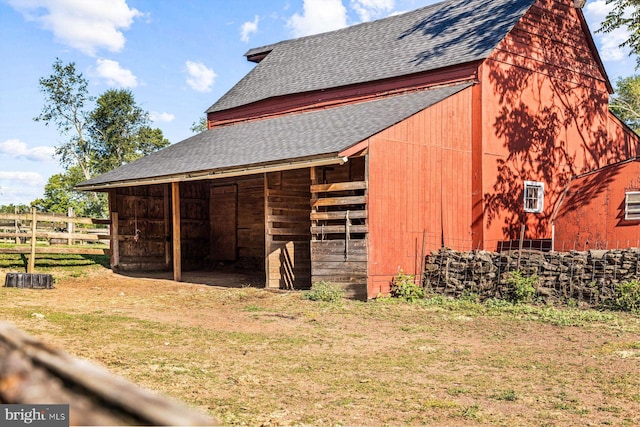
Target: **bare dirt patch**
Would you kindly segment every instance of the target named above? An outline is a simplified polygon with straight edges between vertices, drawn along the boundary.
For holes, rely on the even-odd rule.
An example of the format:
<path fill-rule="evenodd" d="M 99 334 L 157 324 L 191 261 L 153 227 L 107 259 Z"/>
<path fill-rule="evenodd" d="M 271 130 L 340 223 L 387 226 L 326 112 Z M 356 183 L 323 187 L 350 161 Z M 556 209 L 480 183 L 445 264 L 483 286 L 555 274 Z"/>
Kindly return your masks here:
<path fill-rule="evenodd" d="M 227 424 L 272 425 L 503 425 L 507 426 L 640 425 L 640 323 L 637 316 L 594 312 L 583 320 L 579 311 L 566 315 L 552 309 L 497 311 L 475 306 L 425 305 L 347 301 L 339 306 L 302 300 L 300 292 L 272 292 L 247 286 L 244 278 L 232 275 L 222 278 L 228 287 L 121 276 L 101 268 L 82 277 L 61 279 L 54 290 L 32 290 L 0 288 L 0 317 L 80 357 L 87 358 L 143 386 L 170 395 L 204 411 Z"/>

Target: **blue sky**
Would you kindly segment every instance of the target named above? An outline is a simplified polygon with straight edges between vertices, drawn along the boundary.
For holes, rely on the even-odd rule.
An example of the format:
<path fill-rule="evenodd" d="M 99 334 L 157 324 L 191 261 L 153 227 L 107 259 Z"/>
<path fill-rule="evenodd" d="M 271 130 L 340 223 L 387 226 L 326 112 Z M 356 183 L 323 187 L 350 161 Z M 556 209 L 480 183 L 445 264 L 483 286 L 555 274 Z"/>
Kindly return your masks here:
<path fill-rule="evenodd" d="M 43 195 L 44 186 L 51 175 L 63 171 L 54 155 L 54 147 L 64 140 L 55 129 L 33 120 L 41 111 L 44 101 L 38 86 L 38 78 L 51 76 L 53 62 L 59 57 L 64 63 L 75 62 L 76 68 L 89 82 L 89 92 L 96 97 L 112 87 L 130 89 L 139 105 L 151 114 L 154 123 L 173 144 L 191 136 L 190 126 L 204 115 L 204 111 L 246 74 L 254 65 L 242 56 L 249 49 L 282 40 L 335 29 L 432 4 L 438 0 L 81 0 L 0 0 L 0 52 L 4 65 L 0 70 L 0 204 L 27 203 Z M 593 34 L 611 81 L 635 73 L 635 60 L 616 46 L 627 37 L 623 30 L 607 35 Z M 584 12 L 592 31 L 596 31 L 609 8 L 605 0 L 588 0 Z"/>

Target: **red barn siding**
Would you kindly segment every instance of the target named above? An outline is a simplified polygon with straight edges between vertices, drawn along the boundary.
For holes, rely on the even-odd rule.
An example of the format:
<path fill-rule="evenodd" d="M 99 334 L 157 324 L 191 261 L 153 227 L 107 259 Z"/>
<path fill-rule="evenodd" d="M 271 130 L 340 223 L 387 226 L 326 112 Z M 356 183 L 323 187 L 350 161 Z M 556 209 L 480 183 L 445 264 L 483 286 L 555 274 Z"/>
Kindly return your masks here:
<path fill-rule="evenodd" d="M 574 179 L 569 187 L 555 221 L 555 249 L 559 251 L 628 247 L 640 247 L 640 221 L 628 221 L 624 219 L 625 191 L 640 191 L 640 161 L 634 160 L 629 162 L 609 166 L 591 173 Z"/>
<path fill-rule="evenodd" d="M 369 139 L 369 251 L 370 255 L 368 293 L 370 298 L 389 291 L 390 282 L 400 269 L 409 274 L 419 273 L 420 261 L 423 245 L 426 251 L 440 247 L 442 234 L 446 246 L 459 249 L 468 249 L 472 246 L 471 233 L 471 210 L 472 200 L 471 117 L 472 87 L 461 92 L 415 115 Z"/>
<path fill-rule="evenodd" d="M 499 241 L 517 238 L 522 223 L 527 225 L 527 239 L 551 238 L 550 218 L 570 177 L 628 158 L 636 153 L 629 142 L 609 133 L 612 129 L 608 113 L 608 84 L 602 72 L 595 52 L 590 49 L 590 41 L 584 33 L 581 13 L 571 6 L 573 2 L 556 0 L 539 0 L 500 44 L 481 68 L 483 107 L 483 174 L 484 248 L 494 249 Z M 523 210 L 522 193 L 525 180 L 545 182 L 545 208 L 542 214 L 525 214 Z"/>

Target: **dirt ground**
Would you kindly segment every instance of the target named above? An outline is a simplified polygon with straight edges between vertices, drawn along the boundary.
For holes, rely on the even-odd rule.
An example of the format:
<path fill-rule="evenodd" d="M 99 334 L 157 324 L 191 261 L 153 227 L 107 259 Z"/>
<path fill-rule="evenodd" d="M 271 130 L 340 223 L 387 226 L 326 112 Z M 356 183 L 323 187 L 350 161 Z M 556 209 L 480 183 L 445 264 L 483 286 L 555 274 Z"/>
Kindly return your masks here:
<path fill-rule="evenodd" d="M 637 316 L 613 313 L 547 310 L 488 311 L 478 306 L 425 305 L 347 301 L 339 305 L 305 301 L 299 292 L 273 292 L 257 288 L 251 277 L 225 274 L 207 282 L 197 275 L 184 277 L 195 283 L 178 283 L 166 279 L 123 276 L 104 269 L 93 273 L 59 280 L 54 290 L 25 290 L 0 287 L 0 317 L 76 356 L 86 358 L 147 388 L 164 393 L 212 415 L 225 424 L 248 425 L 314 425 L 561 426 L 640 425 L 640 322 Z"/>

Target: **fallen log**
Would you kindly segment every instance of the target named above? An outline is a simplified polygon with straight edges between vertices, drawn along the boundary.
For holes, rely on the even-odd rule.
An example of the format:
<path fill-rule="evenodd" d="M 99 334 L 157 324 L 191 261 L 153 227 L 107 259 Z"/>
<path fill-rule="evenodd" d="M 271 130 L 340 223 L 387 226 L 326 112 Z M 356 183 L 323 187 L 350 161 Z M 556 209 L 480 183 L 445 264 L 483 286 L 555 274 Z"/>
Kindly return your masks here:
<path fill-rule="evenodd" d="M 69 425 L 165 425 L 169 426 L 206 425 L 219 425 L 214 420 L 177 402 L 143 389 L 97 366 L 49 346 L 27 335 L 10 324 L 0 321 L 0 404 L 69 404 Z"/>

